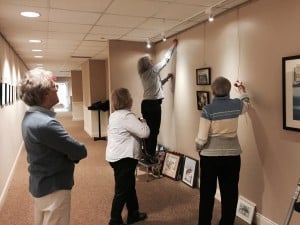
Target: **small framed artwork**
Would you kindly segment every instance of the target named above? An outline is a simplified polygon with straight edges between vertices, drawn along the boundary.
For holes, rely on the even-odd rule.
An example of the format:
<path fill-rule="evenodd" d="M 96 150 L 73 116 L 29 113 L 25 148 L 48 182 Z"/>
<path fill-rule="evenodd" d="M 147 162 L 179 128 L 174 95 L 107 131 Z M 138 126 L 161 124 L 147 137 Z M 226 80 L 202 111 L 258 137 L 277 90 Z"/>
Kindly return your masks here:
<path fill-rule="evenodd" d="M 182 181 L 188 185 L 192 187 L 194 187 L 195 181 L 195 176 L 197 169 L 197 160 L 194 159 L 187 156 L 185 156 L 184 161 L 183 168 Z"/>
<path fill-rule="evenodd" d="M 197 108 L 198 110 L 202 110 L 202 109 L 205 105 L 209 104 L 210 100 L 209 102 L 210 98 L 209 100 L 209 92 L 207 91 L 198 91 L 196 92 L 197 104 Z"/>
<path fill-rule="evenodd" d="M 282 88 L 283 110 L 283 129 L 296 131 L 300 131 L 300 54 L 295 56 L 283 57 L 282 60 Z"/>
<path fill-rule="evenodd" d="M 162 173 L 162 174 L 175 180 L 177 180 L 177 177 L 180 166 L 180 163 L 181 155 L 170 152 L 166 152 L 163 166 Z"/>
<path fill-rule="evenodd" d="M 256 205 L 252 202 L 240 196 L 238 201 L 236 213 L 237 216 L 248 223 L 248 224 L 252 224 L 253 217 L 255 212 L 255 209 Z"/>
<path fill-rule="evenodd" d="M 211 68 L 209 67 L 204 67 L 206 68 L 202 68 L 196 69 L 196 81 L 197 85 L 210 85 L 211 83 Z"/>

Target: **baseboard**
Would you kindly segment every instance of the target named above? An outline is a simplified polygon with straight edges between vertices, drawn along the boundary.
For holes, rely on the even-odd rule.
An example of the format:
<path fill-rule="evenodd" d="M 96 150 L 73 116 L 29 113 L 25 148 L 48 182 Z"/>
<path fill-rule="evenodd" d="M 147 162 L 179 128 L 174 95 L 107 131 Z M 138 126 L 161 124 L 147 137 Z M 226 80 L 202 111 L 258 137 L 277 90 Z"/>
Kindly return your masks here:
<path fill-rule="evenodd" d="M 23 141 L 19 149 L 18 153 L 11 170 L 9 174 L 8 178 L 5 184 L 2 192 L 0 196 L 0 209 L 1 209 L 5 201 L 8 189 L 14 174 L 16 165 L 17 165 L 18 160 L 20 156 L 21 151 L 24 145 L 24 143 Z"/>
<path fill-rule="evenodd" d="M 258 213 L 257 212 L 254 218 L 254 224 L 259 225 L 279 225 L 275 223 L 269 219 Z M 221 198 L 219 189 L 218 188 L 215 195 L 215 199 L 218 199 L 216 200 L 221 201 Z"/>

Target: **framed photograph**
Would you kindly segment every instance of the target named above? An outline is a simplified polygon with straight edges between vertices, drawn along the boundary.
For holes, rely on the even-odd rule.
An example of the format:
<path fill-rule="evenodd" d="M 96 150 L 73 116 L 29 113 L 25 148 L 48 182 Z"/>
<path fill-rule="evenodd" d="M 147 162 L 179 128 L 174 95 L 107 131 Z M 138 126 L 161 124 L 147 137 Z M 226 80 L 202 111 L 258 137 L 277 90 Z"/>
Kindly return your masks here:
<path fill-rule="evenodd" d="M 236 215 L 249 224 L 252 224 L 253 217 L 255 212 L 255 209 L 256 205 L 252 202 L 242 197 L 239 197 L 238 203 L 237 206 Z"/>
<path fill-rule="evenodd" d="M 196 92 L 197 104 L 197 108 L 198 110 L 202 110 L 203 106 L 207 105 L 208 103 L 209 105 L 210 100 L 209 102 L 210 98 L 209 100 L 209 92 L 207 91 L 198 91 Z"/>
<path fill-rule="evenodd" d="M 300 131 L 300 55 L 295 56 L 282 57 L 282 88 L 283 110 L 283 129 L 296 131 Z"/>
<path fill-rule="evenodd" d="M 180 163 L 181 155 L 170 152 L 166 152 L 163 166 L 162 173 L 162 174 L 175 180 L 177 180 L 177 177 L 180 166 Z"/>
<path fill-rule="evenodd" d="M 195 181 L 195 176 L 197 169 L 197 160 L 194 159 L 187 156 L 186 155 L 184 159 L 183 168 L 182 181 L 188 185 L 192 187 L 194 187 Z"/>
<path fill-rule="evenodd" d="M 210 85 L 211 83 L 211 68 L 209 67 L 204 67 L 206 68 L 202 68 L 196 69 L 196 81 L 197 85 Z"/>

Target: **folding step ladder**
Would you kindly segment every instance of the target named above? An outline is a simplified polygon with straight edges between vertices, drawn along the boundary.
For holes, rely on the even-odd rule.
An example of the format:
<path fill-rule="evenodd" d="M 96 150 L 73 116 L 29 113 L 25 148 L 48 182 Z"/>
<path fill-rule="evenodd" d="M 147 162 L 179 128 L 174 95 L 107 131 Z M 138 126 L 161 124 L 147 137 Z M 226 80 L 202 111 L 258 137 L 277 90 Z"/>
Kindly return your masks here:
<path fill-rule="evenodd" d="M 298 212 L 300 212 L 300 202 L 297 203 L 298 197 L 299 199 L 300 189 L 300 178 L 299 178 L 296 188 L 296 189 L 293 196 L 292 197 L 292 198 L 288 211 L 284 224 L 285 225 L 289 225 L 292 215 L 294 210 Z"/>

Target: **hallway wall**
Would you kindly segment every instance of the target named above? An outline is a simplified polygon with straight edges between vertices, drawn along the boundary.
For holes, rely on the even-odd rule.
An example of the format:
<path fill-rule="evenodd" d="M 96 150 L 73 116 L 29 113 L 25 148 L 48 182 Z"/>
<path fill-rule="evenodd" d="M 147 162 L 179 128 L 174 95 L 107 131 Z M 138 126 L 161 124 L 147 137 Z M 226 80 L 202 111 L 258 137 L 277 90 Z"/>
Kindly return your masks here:
<path fill-rule="evenodd" d="M 18 101 L 14 94 L 14 99 L 13 103 L 8 103 L 0 106 L 0 123 L 1 127 L 0 132 L 0 209 L 3 202 L 5 196 L 5 192 L 9 184 L 10 179 L 12 175 L 14 166 L 16 162 L 17 158 L 22 146 L 21 127 L 20 125 L 25 111 L 25 104 L 19 100 Z M 20 79 L 22 74 L 26 71 L 26 67 L 20 59 L 8 44 L 4 38 L 0 34 L 0 84 L 5 83 L 15 87 Z"/>

